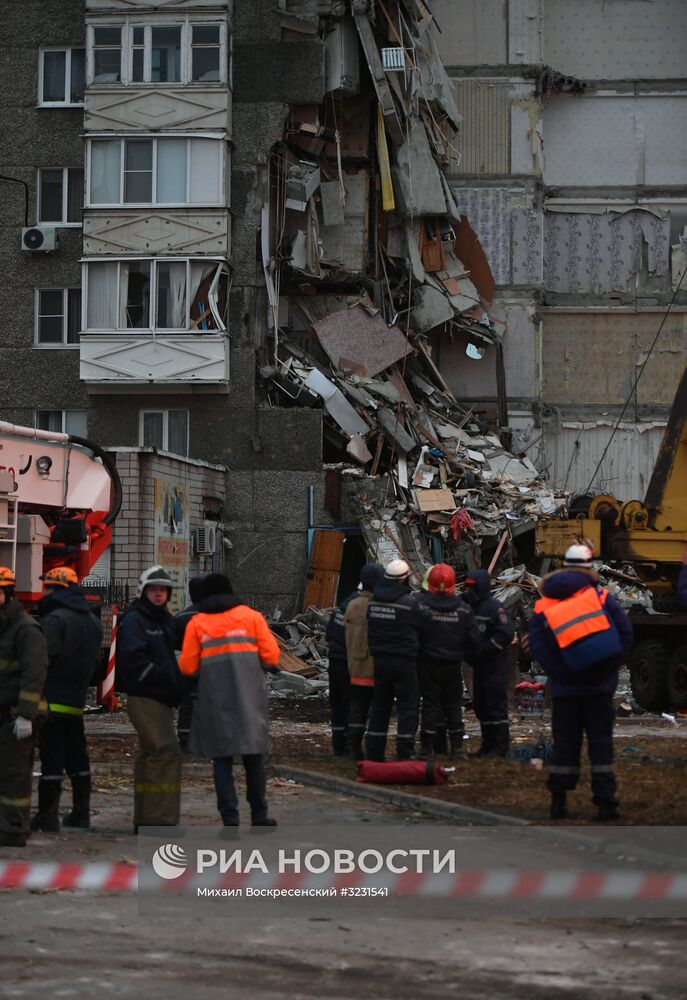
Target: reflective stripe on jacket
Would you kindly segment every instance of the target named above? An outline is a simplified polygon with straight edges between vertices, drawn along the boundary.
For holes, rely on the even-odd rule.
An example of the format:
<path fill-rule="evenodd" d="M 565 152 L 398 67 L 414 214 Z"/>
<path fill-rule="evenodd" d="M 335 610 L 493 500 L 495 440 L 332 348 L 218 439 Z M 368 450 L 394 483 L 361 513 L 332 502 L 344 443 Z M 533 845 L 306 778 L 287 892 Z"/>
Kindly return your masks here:
<path fill-rule="evenodd" d="M 266 753 L 268 746 L 268 712 L 265 676 L 261 665 L 274 666 L 279 663 L 279 647 L 264 618 L 259 612 L 239 603 L 215 613 L 201 612 L 194 616 L 187 625 L 179 665 L 182 674 L 189 675 L 199 673 L 198 696 L 193 716 L 189 745 L 191 752 L 207 757 L 215 757 Z"/>
<path fill-rule="evenodd" d="M 534 613 L 542 613 L 545 617 L 558 646 L 563 649 L 578 641 L 596 633 L 611 629 L 612 625 L 604 608 L 609 593 L 605 589 L 599 590 L 590 585 L 564 600 L 542 597 L 535 604 Z"/>

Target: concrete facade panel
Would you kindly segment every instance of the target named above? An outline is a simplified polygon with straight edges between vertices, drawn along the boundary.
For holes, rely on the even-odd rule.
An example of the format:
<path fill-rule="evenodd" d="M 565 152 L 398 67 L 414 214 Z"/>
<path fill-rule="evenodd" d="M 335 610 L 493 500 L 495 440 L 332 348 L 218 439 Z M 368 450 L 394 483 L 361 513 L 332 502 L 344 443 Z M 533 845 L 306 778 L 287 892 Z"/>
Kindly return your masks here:
<path fill-rule="evenodd" d="M 449 67 L 488 65 L 500 65 L 507 62 L 507 0 L 465 0 L 460 5 L 460 14 L 457 18 L 455 0 L 434 0 L 431 6 L 442 30 L 437 39 L 438 50 L 445 65 Z"/>
<path fill-rule="evenodd" d="M 624 313 L 618 312 L 575 312 L 546 312 L 543 317 L 542 350 L 542 400 L 547 405 L 587 406 L 621 406 L 630 394 L 640 366 L 643 362 L 663 318 L 663 312 Z M 687 356 L 687 313 L 680 312 L 669 315 L 660 338 L 647 364 L 637 389 L 638 406 L 671 405 Z"/>
<path fill-rule="evenodd" d="M 683 0 L 656 0 L 649 4 L 626 0 L 620 3 L 606 4 L 593 0 L 578 0 L 573 5 L 567 0 L 546 0 L 544 24 L 544 61 L 561 73 L 585 79 L 667 79 L 684 77 L 687 46 L 687 21 Z"/>
<path fill-rule="evenodd" d="M 230 110 L 229 93 L 225 88 L 217 89 L 206 88 L 194 86 L 192 90 L 169 87 L 150 87 L 146 89 L 134 87 L 106 87 L 89 88 L 85 100 L 84 125 L 87 131 L 132 131 L 141 130 L 146 132 L 184 130 L 219 131 L 230 132 Z"/>
<path fill-rule="evenodd" d="M 131 254 L 154 256 L 158 254 L 189 255 L 195 254 L 225 256 L 229 253 L 229 214 L 223 210 L 186 210 L 182 209 L 122 211 L 88 209 L 84 214 L 83 231 L 83 249 L 85 255 L 100 256 Z"/>

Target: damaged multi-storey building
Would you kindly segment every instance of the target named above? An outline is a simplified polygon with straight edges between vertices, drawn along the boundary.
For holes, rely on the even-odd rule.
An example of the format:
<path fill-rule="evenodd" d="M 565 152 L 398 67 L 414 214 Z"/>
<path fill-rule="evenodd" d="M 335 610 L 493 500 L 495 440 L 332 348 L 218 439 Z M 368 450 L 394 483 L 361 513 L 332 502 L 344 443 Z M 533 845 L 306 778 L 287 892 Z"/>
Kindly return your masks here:
<path fill-rule="evenodd" d="M 215 0 L 28 0 L 9 4 L 8 28 L 17 42 L 1 69 L 8 122 L 0 169 L 7 183 L 0 224 L 8 261 L 5 288 L 3 419 L 84 434 L 115 450 L 124 476 L 125 504 L 106 574 L 133 582 L 143 564 L 168 558 L 182 579 L 198 569 L 226 567 L 240 591 L 270 612 L 333 602 L 339 590 L 350 589 L 365 558 L 407 557 L 418 576 L 438 557 L 462 566 L 530 554 L 533 518 L 557 511 L 561 492 L 605 488 L 622 495 L 642 494 L 685 352 L 685 291 L 677 291 L 685 252 L 684 55 L 687 30 L 678 1 L 565 4 L 559 0 L 275 0 L 261 3 Z M 599 459 L 674 292 L 662 337 L 599 470 Z M 32 251 L 26 229 L 44 232 L 47 242 Z"/>

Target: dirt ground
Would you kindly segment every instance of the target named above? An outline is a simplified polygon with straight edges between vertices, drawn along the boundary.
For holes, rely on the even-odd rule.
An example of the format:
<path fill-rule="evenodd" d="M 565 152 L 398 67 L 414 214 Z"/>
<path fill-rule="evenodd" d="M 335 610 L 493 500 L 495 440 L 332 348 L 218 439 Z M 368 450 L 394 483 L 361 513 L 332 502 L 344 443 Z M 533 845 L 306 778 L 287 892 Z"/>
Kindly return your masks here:
<path fill-rule="evenodd" d="M 644 716 L 617 720 L 614 735 L 615 755 L 623 822 L 629 825 L 687 825 L 687 721 L 675 725 L 656 716 Z M 454 762 L 438 755 L 436 762 L 456 767 L 447 785 L 438 787 L 398 786 L 412 793 L 513 815 L 539 823 L 548 822 L 549 795 L 545 787 L 546 771 L 527 764 L 496 759 L 472 759 Z M 272 758 L 274 762 L 355 778 L 355 762 L 330 756 L 326 703 L 315 699 L 273 701 L 271 708 Z M 589 765 L 583 748 L 582 775 L 578 789 L 569 796 L 570 825 L 594 822 L 596 810 L 591 800 Z M 550 719 L 546 717 L 512 719 L 511 734 L 513 747 L 535 745 L 541 732 L 549 742 L 551 735 Z M 465 713 L 468 753 L 479 747 L 479 725 L 470 711 Z"/>

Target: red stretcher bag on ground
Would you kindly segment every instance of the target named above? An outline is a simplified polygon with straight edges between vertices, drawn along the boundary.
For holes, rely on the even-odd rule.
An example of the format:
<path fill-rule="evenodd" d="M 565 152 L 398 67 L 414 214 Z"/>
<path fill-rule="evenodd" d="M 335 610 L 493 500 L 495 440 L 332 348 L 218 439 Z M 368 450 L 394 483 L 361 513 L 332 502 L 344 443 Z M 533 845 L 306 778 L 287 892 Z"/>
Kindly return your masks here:
<path fill-rule="evenodd" d="M 447 782 L 447 772 L 445 767 L 435 764 L 430 760 L 416 760 L 381 762 L 364 760 L 357 763 L 357 782 L 413 784 L 424 785 L 441 785 Z"/>

